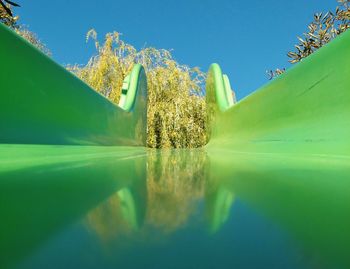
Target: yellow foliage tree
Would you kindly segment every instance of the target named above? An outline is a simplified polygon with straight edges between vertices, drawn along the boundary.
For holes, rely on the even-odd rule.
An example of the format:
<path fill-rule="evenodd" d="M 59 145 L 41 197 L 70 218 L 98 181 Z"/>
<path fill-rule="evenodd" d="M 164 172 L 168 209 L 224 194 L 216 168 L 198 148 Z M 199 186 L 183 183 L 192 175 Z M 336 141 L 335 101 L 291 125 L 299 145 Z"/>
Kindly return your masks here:
<path fill-rule="evenodd" d="M 86 66 L 71 66 L 67 68 L 97 91 L 115 103 L 119 102 L 123 80 L 131 70 L 135 63 L 142 64 L 147 74 L 148 92 L 148 133 L 147 146 L 154 148 L 193 148 L 203 146 L 206 142 L 205 119 L 205 103 L 202 86 L 205 80 L 205 74 L 198 69 L 179 64 L 173 58 L 170 51 L 162 49 L 144 48 L 138 51 L 131 45 L 121 40 L 119 32 L 108 33 L 102 45 L 98 42 L 96 30 L 90 30 L 87 35 L 87 41 L 91 38 L 95 41 L 97 55 L 91 58 Z"/>
<path fill-rule="evenodd" d="M 43 42 L 39 39 L 37 35 L 28 29 L 26 26 L 18 24 L 19 16 L 13 16 L 12 12 L 12 8 L 10 4 L 5 4 L 3 3 L 0 7 L 0 22 L 1 22 L 16 32 L 16 33 L 24 38 L 40 50 L 49 56 L 52 55 L 50 51 Z M 10 2 L 16 6 L 20 6 L 16 4 L 14 4 L 16 3 Z"/>
<path fill-rule="evenodd" d="M 12 9 L 10 5 L 3 4 L 1 5 L 0 3 L 0 22 L 1 22 L 10 27 L 12 27 L 16 26 L 17 21 L 19 17 L 17 16 L 13 17 L 11 9 Z"/>

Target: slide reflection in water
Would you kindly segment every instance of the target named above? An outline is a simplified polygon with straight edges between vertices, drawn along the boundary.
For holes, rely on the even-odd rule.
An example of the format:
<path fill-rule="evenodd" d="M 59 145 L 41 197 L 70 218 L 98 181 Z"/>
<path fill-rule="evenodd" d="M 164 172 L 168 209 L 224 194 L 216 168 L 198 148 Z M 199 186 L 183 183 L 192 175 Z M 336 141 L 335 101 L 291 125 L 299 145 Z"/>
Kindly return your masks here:
<path fill-rule="evenodd" d="M 64 254 L 49 252 L 50 246 L 54 249 L 65 232 L 75 223 L 83 223 L 85 238 L 97 238 L 93 243 L 98 263 L 112 266 L 136 267 L 143 262 L 150 264 L 156 263 L 160 266 L 173 262 L 175 268 L 180 268 L 183 263 L 200 264 L 202 268 L 208 268 L 215 256 L 222 258 L 216 262 L 223 268 L 253 266 L 262 262 L 257 259 L 249 259 L 240 264 L 238 260 L 257 251 L 258 245 L 252 243 L 248 254 L 243 239 L 236 235 L 248 233 L 238 226 L 246 223 L 239 211 L 243 211 L 273 225 L 278 230 L 286 252 L 294 249 L 327 268 L 333 266 L 345 268 L 350 266 L 347 250 L 350 234 L 348 230 L 350 219 L 347 215 L 350 209 L 350 164 L 346 158 L 325 159 L 321 157 L 297 155 L 236 153 L 222 150 L 175 150 L 163 151 L 129 148 L 116 151 L 112 148 L 95 147 L 33 146 L 2 146 L 8 157 L 0 159 L 0 211 L 2 218 L 0 225 L 0 249 L 2 265 L 6 267 L 19 266 L 19 268 L 38 267 L 41 255 L 64 258 Z M 268 253 L 273 257 L 270 261 L 263 260 L 264 266 L 274 266 L 281 263 L 273 254 L 282 251 L 281 246 L 276 243 L 276 249 Z M 285 264 L 309 267 L 309 261 L 300 260 L 296 257 L 289 257 Z M 171 253 L 162 258 L 153 250 L 157 245 Z M 84 266 L 86 258 L 77 255 L 74 263 Z M 181 260 L 176 253 L 182 253 L 185 244 L 186 253 Z M 132 259 L 136 252 L 142 256 L 142 260 Z M 269 237 L 273 246 L 275 238 L 268 234 L 263 236 Z M 260 233 L 258 222 L 253 233 Z M 228 247 L 224 240 L 229 240 L 231 246 Z M 96 253 L 96 248 L 101 248 L 100 252 Z M 60 263 L 49 258 L 50 262 Z M 102 249 L 108 249 L 108 255 Z M 75 246 L 77 252 L 80 246 Z"/>
<path fill-rule="evenodd" d="M 117 191 L 121 193 L 125 192 L 134 193 L 130 188 L 144 184 L 145 151 L 129 148 L 121 149 L 90 147 L 48 146 L 1 145 L 1 151 L 7 153 L 0 161 L 0 211 L 1 215 L 0 230 L 0 243 L 1 263 L 6 266 L 28 255 L 53 235 L 57 233 L 76 220 L 83 217 L 93 207 Z M 138 194 L 138 213 L 143 212 L 145 203 L 141 200 L 145 199 L 144 187 L 137 189 L 142 191 Z M 131 220 L 134 224 L 138 220 Z"/>
<path fill-rule="evenodd" d="M 349 268 L 350 260 L 347 251 L 350 239 L 350 218 L 348 214 L 350 210 L 350 163 L 347 158 L 341 157 L 332 159 L 323 157 L 311 157 L 306 155 L 260 154 L 240 154 L 220 150 L 211 152 L 211 172 L 216 175 L 217 179 L 221 184 L 221 188 L 225 188 L 235 194 L 237 198 L 261 214 L 279 225 L 301 244 L 304 250 L 312 254 L 329 268 L 333 265 L 342 266 L 336 268 Z"/>

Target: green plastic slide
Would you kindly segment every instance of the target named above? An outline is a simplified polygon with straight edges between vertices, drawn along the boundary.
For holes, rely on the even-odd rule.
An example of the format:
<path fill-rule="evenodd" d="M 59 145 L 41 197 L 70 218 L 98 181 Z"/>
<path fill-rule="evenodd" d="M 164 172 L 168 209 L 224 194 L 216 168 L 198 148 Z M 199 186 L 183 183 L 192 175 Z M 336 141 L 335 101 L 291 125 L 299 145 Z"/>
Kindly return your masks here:
<path fill-rule="evenodd" d="M 105 145 L 135 145 L 144 146 L 146 139 L 146 78 L 142 66 L 135 65 L 129 77 L 122 108 L 116 106 L 100 95 L 80 80 L 2 24 L 0 24 L 0 56 L 2 64 L 0 66 L 1 81 L 0 104 L 0 143 L 51 144 Z"/>
<path fill-rule="evenodd" d="M 209 139 L 207 149 L 216 149 L 223 148 L 237 151 L 302 153 L 315 154 L 348 155 L 350 148 L 348 140 L 350 129 L 348 122 L 350 111 L 348 104 L 350 100 L 350 68 L 347 60 L 350 56 L 350 50 L 347 45 L 350 40 L 350 33 L 345 33 L 278 78 L 234 105 L 234 99 L 227 76 L 222 74 L 220 67 L 216 63 L 211 66 L 208 73 L 207 87 Z M 5 63 L 0 68 L 2 85 L 0 103 L 0 143 L 104 145 L 144 146 L 146 138 L 146 78 L 142 66 L 136 65 L 124 81 L 120 106 L 116 106 L 94 91 L 85 84 L 6 27 L 0 24 L 0 33 L 2 40 L 0 47 L 1 60 Z"/>
<path fill-rule="evenodd" d="M 211 150 L 220 149 L 248 152 L 271 153 L 294 153 L 303 154 L 348 156 L 350 152 L 350 67 L 349 63 L 350 55 L 350 32 L 346 32 L 274 80 L 230 108 L 221 85 L 221 73 L 218 66 L 214 65 L 210 68 L 207 86 L 208 116 L 211 127 L 210 140 L 207 148 Z"/>
<path fill-rule="evenodd" d="M 350 238 L 348 231 L 350 220 L 347 216 L 349 209 L 350 141 L 350 65 L 350 32 L 345 33 L 285 73 L 236 104 L 228 78 L 216 63 L 210 67 L 206 86 L 208 137 L 208 144 L 202 149 L 156 150 L 146 149 L 147 119 L 147 90 L 145 70 L 137 63 L 124 81 L 119 106 L 113 104 L 6 27 L 0 24 L 0 79 L 0 216 L 0 253 L 1 267 L 10 268 L 44 249 L 50 239 L 61 236 L 63 231 L 79 221 L 86 224 L 87 215 L 116 195 L 120 204 L 116 206 L 124 224 L 133 233 L 148 225 L 146 217 L 160 210 L 165 219 L 169 211 L 183 209 L 168 202 L 174 193 L 183 200 L 200 197 L 200 206 L 204 208 L 207 227 L 211 234 L 216 233 L 232 218 L 240 219 L 247 208 L 274 223 L 300 242 L 299 248 L 303 247 L 310 253 L 318 253 L 327 263 L 349 267 L 348 249 L 346 245 Z M 224 236 L 215 237 L 218 241 L 201 237 L 194 250 L 204 245 L 210 254 L 219 253 L 230 258 L 233 252 L 247 256 L 239 247 L 232 250 L 223 238 L 231 235 L 231 225 Z M 162 196 L 162 187 L 152 188 L 149 182 L 158 182 L 160 186 L 174 186 L 175 191 Z M 144 257 L 159 255 L 158 251 L 143 252 L 139 247 L 132 250 Z M 196 229 L 190 225 L 180 225 L 187 239 Z M 185 180 L 185 190 L 194 190 L 195 194 L 181 197 L 181 180 Z M 199 251 L 200 258 L 187 255 L 204 263 L 213 256 Z M 78 266 L 84 263 L 82 255 L 71 255 Z M 151 205 L 146 201 L 159 195 L 159 202 Z M 105 218 L 114 221 L 112 210 Z M 66 254 L 54 251 L 63 261 Z M 259 230 L 255 222 L 247 228 Z M 84 250 L 89 249 L 85 244 L 88 240 L 82 241 Z M 231 210 L 238 205 L 241 211 Z M 159 240 L 167 244 L 172 240 Z M 98 243 L 93 248 L 97 254 Z M 200 214 L 194 209 L 196 218 Z M 179 253 L 176 247 L 172 253 Z M 165 207 L 164 213 L 158 208 Z"/>

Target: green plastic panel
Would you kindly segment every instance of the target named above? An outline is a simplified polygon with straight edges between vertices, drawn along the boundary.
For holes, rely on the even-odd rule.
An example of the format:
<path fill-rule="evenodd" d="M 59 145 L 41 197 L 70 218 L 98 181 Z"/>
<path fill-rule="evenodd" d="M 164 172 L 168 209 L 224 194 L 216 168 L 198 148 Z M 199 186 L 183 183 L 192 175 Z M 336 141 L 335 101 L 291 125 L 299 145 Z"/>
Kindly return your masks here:
<path fill-rule="evenodd" d="M 336 39 L 313 54 L 291 69 L 224 112 L 223 97 L 214 94 L 217 86 L 210 78 L 211 68 L 207 88 L 209 115 L 208 121 L 211 125 L 211 139 L 206 148 L 210 149 L 220 149 L 249 152 L 264 152 L 271 153 L 275 152 L 336 155 L 350 155 L 350 126 L 349 122 L 350 116 L 350 46 L 350 32 L 346 32 Z"/>
<path fill-rule="evenodd" d="M 252 210 L 260 214 L 285 230 L 301 244 L 308 254 L 310 250 L 322 257 L 322 264 L 328 264 L 323 268 L 349 268 L 350 260 L 347 253 L 350 236 L 348 229 L 350 219 L 347 213 L 350 208 L 350 196 L 348 195 L 350 186 L 350 163 L 348 158 L 324 155 L 312 156 L 303 154 L 255 153 L 239 153 L 231 151 L 218 151 L 210 152 L 210 175 L 209 179 L 212 185 L 217 184 L 215 189 L 226 193 L 227 198 L 231 194 L 239 201 Z M 212 214 L 214 223 L 222 223 L 223 217 L 215 210 Z M 237 221 L 241 217 L 239 211 L 233 209 L 231 218 Z M 218 199 L 207 199 L 209 208 L 214 202 L 219 203 Z"/>
<path fill-rule="evenodd" d="M 144 69 L 139 65 L 135 65 L 130 77 L 130 86 L 125 105 L 125 111 L 107 100 L 73 75 L 2 24 L 0 24 L 0 57 L 3 64 L 0 65 L 0 78 L 1 82 L 0 97 L 0 143 L 56 144 L 101 145 L 145 145 L 146 137 L 146 79 Z"/>
<path fill-rule="evenodd" d="M 155 237 L 162 244 L 159 249 L 168 251 L 165 259 L 179 269 L 194 260 L 197 267 L 205 267 L 212 261 L 221 268 L 222 260 L 234 261 L 232 252 L 239 257 L 251 257 L 257 242 L 260 252 L 264 237 L 269 246 L 277 242 L 279 249 L 284 241 L 275 233 L 266 239 L 264 232 L 277 228 L 288 234 L 288 241 L 296 240 L 299 262 L 306 260 L 325 268 L 350 268 L 348 250 L 350 217 L 349 179 L 350 95 L 350 32 L 343 35 L 261 89 L 231 107 L 232 103 L 229 82 L 217 64 L 211 66 L 207 81 L 208 123 L 211 129 L 209 144 L 203 149 L 152 150 L 144 147 L 146 132 L 146 78 L 142 67 L 137 64 L 123 86 L 124 98 L 120 108 L 111 103 L 11 31 L 0 25 L 0 57 L 4 64 L 0 66 L 1 87 L 0 96 L 0 235 L 1 266 L 8 269 L 21 264 L 44 252 L 46 264 L 54 264 L 49 253 L 78 267 L 90 264 L 101 252 L 107 252 L 113 268 L 136 268 L 118 263 L 126 251 L 106 251 L 105 245 L 83 225 L 88 225 L 88 215 L 115 195 L 119 198 L 124 226 L 131 227 L 129 234 L 135 234 L 134 240 L 114 236 L 108 245 L 113 245 L 119 240 L 126 243 L 132 254 L 131 262 L 143 264 L 153 257 L 158 265 L 162 258 L 151 239 Z M 181 198 L 181 190 L 185 192 L 182 200 L 189 199 L 205 211 L 203 219 L 198 210 L 193 210 L 194 215 L 181 225 L 175 236 L 166 238 L 162 232 L 157 230 L 147 233 L 142 229 L 148 226 L 147 217 L 153 212 L 161 213 L 162 218 L 168 219 L 166 212 L 184 210 L 172 199 L 174 194 Z M 174 193 L 164 193 L 149 184 L 153 181 L 174 187 Z M 115 227 L 113 211 L 104 216 L 110 230 Z M 158 193 L 160 200 L 152 205 L 147 198 Z M 211 236 L 206 235 L 203 228 L 193 224 L 203 221 Z M 185 244 L 171 244 L 179 238 L 186 238 Z M 79 237 L 73 237 L 70 229 L 79 233 Z M 67 145 L 32 145 L 28 144 L 71 144 Z M 165 205 L 166 210 L 162 212 L 157 205 Z M 134 253 L 146 259 L 134 259 Z M 69 241 L 69 248 L 61 243 Z M 182 258 L 182 253 L 186 253 L 187 260 Z M 76 241 L 82 242 L 77 248 Z"/>
<path fill-rule="evenodd" d="M 202 149 L 148 150 L 138 147 L 126 147 L 27 145 L 0 145 L 0 211 L 2 218 L 0 225 L 0 246 L 3 268 L 11 268 L 44 250 L 48 262 L 53 262 L 48 254 L 52 251 L 62 259 L 69 253 L 78 253 L 88 247 L 81 243 L 76 251 L 65 247 L 57 254 L 57 248 L 51 248 L 49 243 L 58 238 L 65 240 L 66 230 L 77 229 L 75 223 L 85 223 L 78 226 L 83 232 L 78 234 L 91 234 L 91 230 L 86 231 L 89 213 L 117 195 L 121 203 L 114 206 L 114 211 L 107 211 L 101 220 L 110 229 L 118 229 L 113 212 L 121 209 L 123 221 L 117 222 L 131 228 L 126 236 L 134 235 L 134 240 L 126 240 L 122 237 L 109 236 L 109 241 L 126 243 L 134 252 L 159 259 L 159 252 L 152 251 L 154 244 L 150 238 L 154 237 L 167 239 L 160 241 L 162 249 L 172 249 L 177 260 L 183 245 L 171 244 L 178 239 L 165 237 L 162 230 L 147 230 L 147 215 L 160 209 L 161 218 L 168 219 L 168 214 L 161 210 L 180 212 L 178 204 L 172 202 L 175 196 L 181 196 L 180 191 L 193 190 L 195 194 L 182 197 L 197 205 L 192 217 L 176 232 L 187 238 L 194 234 L 199 222 L 200 234 L 194 237 L 195 246 L 200 248 L 204 241 L 211 251 L 219 251 L 223 257 L 232 257 L 232 251 L 225 238 L 236 234 L 229 244 L 250 244 L 254 247 L 265 231 L 266 222 L 261 223 L 260 218 L 246 218 L 252 214 L 268 219 L 268 229 L 278 226 L 298 242 L 297 247 L 315 253 L 331 264 L 324 268 L 349 268 L 350 262 L 348 252 L 350 218 L 348 214 L 350 208 L 349 183 L 350 161 L 341 157 L 292 155 L 263 153 L 259 154 L 213 151 L 207 152 Z M 165 193 L 149 184 L 154 180 L 163 182 L 164 186 L 182 183 L 187 187 L 171 193 Z M 93 234 L 93 243 L 92 254 L 97 255 L 105 247 Z M 89 259 L 89 255 L 74 255 L 73 259 L 79 266 Z M 239 247 L 234 250 L 243 255 L 251 254 L 251 245 L 248 249 Z M 203 261 L 203 252 L 197 252 L 188 259 Z M 161 193 L 158 203 L 150 204 L 148 198 Z M 253 238 L 250 242 L 239 234 L 245 231 Z M 269 244 L 276 241 L 275 235 L 267 239 Z M 70 242 L 80 241 L 68 233 Z M 114 251 L 111 255 L 122 255 L 126 252 Z M 202 187 L 200 200 L 196 200 Z M 140 248 L 139 242 L 143 242 L 144 247 Z M 175 173 L 179 173 L 182 178 L 177 177 Z M 279 247 L 282 242 L 277 238 Z"/>
<path fill-rule="evenodd" d="M 78 218 L 115 193 L 122 195 L 125 214 L 125 221 L 135 229 L 142 224 L 145 212 L 145 195 L 146 152 L 144 147 L 129 147 L 119 146 L 115 147 L 58 145 L 0 145 L 0 211 L 2 218 L 0 225 L 0 236 L 1 268 L 10 268 L 10 264 L 24 258 L 40 245 L 48 240 L 51 234 L 61 231 L 65 226 L 70 225 Z"/>
<path fill-rule="evenodd" d="M 207 99 L 208 97 L 210 101 L 215 96 L 215 99 L 219 109 L 222 112 L 226 110 L 231 106 L 232 106 L 234 101 L 231 89 L 229 80 L 227 75 L 223 74 L 219 65 L 215 63 L 210 66 L 208 73 L 208 76 L 206 84 Z M 211 92 L 214 96 L 209 95 Z"/>

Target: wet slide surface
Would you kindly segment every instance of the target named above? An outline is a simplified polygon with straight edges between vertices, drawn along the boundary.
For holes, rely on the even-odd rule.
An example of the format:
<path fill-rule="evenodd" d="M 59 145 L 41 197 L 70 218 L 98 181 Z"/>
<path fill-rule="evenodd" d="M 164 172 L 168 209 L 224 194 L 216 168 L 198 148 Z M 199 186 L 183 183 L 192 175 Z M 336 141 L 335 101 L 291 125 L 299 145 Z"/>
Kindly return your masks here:
<path fill-rule="evenodd" d="M 0 75 L 6 86 L 1 86 L 0 113 L 0 268 L 349 268 L 348 243 L 350 239 L 350 200 L 349 121 L 350 81 L 348 59 L 350 59 L 349 32 L 343 35 L 282 76 L 232 107 L 221 99 L 228 95 L 218 93 L 218 69 L 213 68 L 213 78 L 209 75 L 207 89 L 211 128 L 209 144 L 202 149 L 156 150 L 144 148 L 146 100 L 143 91 L 139 91 L 133 109 L 123 110 L 110 103 L 49 59 L 0 26 L 1 58 L 10 64 L 10 70 L 1 69 Z M 58 108 L 66 102 L 66 90 L 72 91 L 70 103 L 63 112 Z M 47 75 L 42 77 L 43 70 L 49 68 Z M 24 74 L 30 66 L 32 74 Z M 45 128 L 52 123 L 53 129 Z M 29 62 L 38 63 L 33 67 Z"/>
<path fill-rule="evenodd" d="M 8 268 L 239 268 L 348 268 L 350 264 L 348 253 L 350 196 L 350 164 L 346 158 L 319 158 L 300 155 L 288 156 L 281 154 L 257 154 L 220 152 L 208 154 L 205 150 L 177 150 L 165 151 L 128 149 L 92 147 L 60 146 L 20 146 L 2 146 L 12 159 L 0 157 L 0 210 L 2 218 L 0 225 L 0 249 L 2 266 Z"/>

